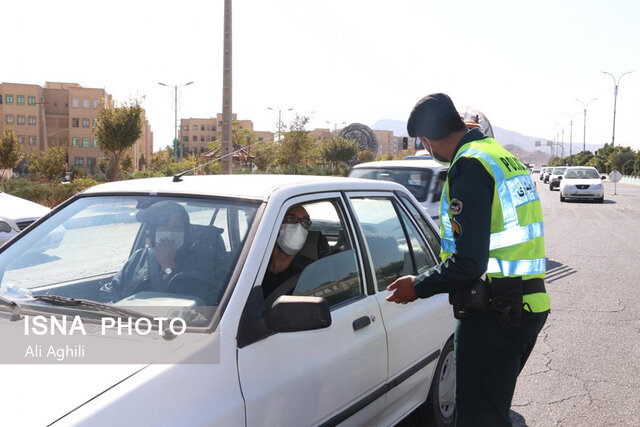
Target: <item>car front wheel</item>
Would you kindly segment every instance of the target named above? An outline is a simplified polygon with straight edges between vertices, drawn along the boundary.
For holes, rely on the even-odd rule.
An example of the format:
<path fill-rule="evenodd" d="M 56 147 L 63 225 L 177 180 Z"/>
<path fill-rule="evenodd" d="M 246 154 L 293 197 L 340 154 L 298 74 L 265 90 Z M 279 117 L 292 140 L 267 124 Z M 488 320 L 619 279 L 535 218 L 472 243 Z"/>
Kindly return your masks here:
<path fill-rule="evenodd" d="M 565 196 L 564 198 L 561 192 L 560 194 L 560 200 L 561 202 L 565 202 L 566 201 Z"/>
<path fill-rule="evenodd" d="M 448 340 L 443 349 L 436 368 L 427 400 L 424 406 L 428 424 L 439 427 L 454 426 L 455 422 L 455 382 L 456 376 L 453 337 Z"/>

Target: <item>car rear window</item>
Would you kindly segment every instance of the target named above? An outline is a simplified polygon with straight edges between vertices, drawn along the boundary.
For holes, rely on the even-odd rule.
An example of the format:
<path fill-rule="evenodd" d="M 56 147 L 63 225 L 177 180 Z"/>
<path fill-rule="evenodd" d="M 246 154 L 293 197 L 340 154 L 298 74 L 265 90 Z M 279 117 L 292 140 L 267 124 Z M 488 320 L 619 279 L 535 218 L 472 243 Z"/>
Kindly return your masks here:
<path fill-rule="evenodd" d="M 390 181 L 395 182 L 402 185 L 409 190 L 418 201 L 425 202 L 428 196 L 433 170 L 427 169 L 392 168 L 355 168 L 351 172 L 349 177 Z"/>

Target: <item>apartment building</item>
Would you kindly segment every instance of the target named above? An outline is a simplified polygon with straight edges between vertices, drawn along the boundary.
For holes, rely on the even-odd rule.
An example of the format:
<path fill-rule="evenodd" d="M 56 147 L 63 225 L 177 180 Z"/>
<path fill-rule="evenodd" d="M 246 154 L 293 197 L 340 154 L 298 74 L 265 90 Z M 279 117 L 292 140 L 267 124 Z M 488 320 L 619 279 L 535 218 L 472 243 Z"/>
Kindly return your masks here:
<path fill-rule="evenodd" d="M 76 83 L 46 82 L 44 86 L 8 83 L 0 83 L 0 108 L 1 126 L 13 126 L 26 153 L 34 153 L 43 151 L 52 146 L 66 145 L 68 152 L 68 163 L 69 169 L 75 166 L 85 169 L 89 174 L 97 173 L 97 166 L 103 156 L 92 130 L 100 105 L 104 102 L 109 102 L 113 99 L 104 89 L 83 87 Z M 139 170 L 141 156 L 146 160 L 150 158 L 153 147 L 153 133 L 145 117 L 142 136 L 130 150 L 128 154 L 132 157 L 134 170 Z"/>
<path fill-rule="evenodd" d="M 222 139 L 222 114 L 218 113 L 216 117 L 206 118 L 197 118 L 181 119 L 178 138 L 181 142 L 182 155 L 193 154 L 207 153 L 209 144 Z M 232 122 L 241 129 L 253 131 L 253 123 L 249 120 L 237 120 L 237 114 L 232 114 Z M 260 134 L 273 134 L 269 133 L 260 132 Z"/>
<path fill-rule="evenodd" d="M 388 130 L 372 130 L 378 144 L 377 155 L 382 155 L 389 154 L 393 155 L 397 154 L 396 148 L 394 143 L 395 139 L 392 131 Z"/>
<path fill-rule="evenodd" d="M 309 135 L 313 141 L 317 144 L 329 140 L 331 137 L 332 131 L 328 128 L 317 128 L 310 131 Z"/>
<path fill-rule="evenodd" d="M 37 85 L 26 84 L 4 83 L 0 83 L 0 131 L 5 127 L 9 127 L 13 128 L 18 136 L 19 140 L 24 152 L 28 154 L 40 152 L 42 150 L 46 149 L 45 124 L 45 119 L 43 104 L 43 88 Z"/>

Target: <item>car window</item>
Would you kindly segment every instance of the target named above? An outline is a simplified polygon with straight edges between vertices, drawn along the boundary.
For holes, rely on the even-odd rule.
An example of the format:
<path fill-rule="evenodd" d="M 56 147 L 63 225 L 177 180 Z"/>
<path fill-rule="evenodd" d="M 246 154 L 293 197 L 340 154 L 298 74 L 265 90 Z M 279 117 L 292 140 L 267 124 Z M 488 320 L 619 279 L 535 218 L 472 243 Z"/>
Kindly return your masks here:
<path fill-rule="evenodd" d="M 267 305 L 272 304 L 279 296 L 286 295 L 317 296 L 325 298 L 331 307 L 364 295 L 357 254 L 353 246 L 342 208 L 342 202 L 338 199 L 328 199 L 293 205 L 300 206 L 303 210 L 288 208 L 285 217 L 292 214 L 298 217 L 306 213 L 311 223 L 306 234 L 302 248 L 287 257 L 280 243 L 280 233 L 275 246 L 271 250 L 269 264 L 262 280 L 262 288 Z"/>
<path fill-rule="evenodd" d="M 395 208 L 391 199 L 380 197 L 353 197 L 351 200 L 368 246 L 376 276 L 378 290 L 384 290 L 391 283 L 403 275 L 413 274 L 414 270 L 408 243 Z"/>
<path fill-rule="evenodd" d="M 418 201 L 423 202 L 427 200 L 433 171 L 429 169 L 390 168 L 355 168 L 350 172 L 350 177 L 391 181 L 402 185 L 409 190 Z"/>
<path fill-rule="evenodd" d="M 438 173 L 436 185 L 434 189 L 433 194 L 432 202 L 437 202 L 441 200 L 441 197 L 444 185 L 446 180 L 447 172 L 448 171 L 444 170 Z"/>
<path fill-rule="evenodd" d="M 76 298 L 84 298 L 117 305 L 134 305 L 150 292 L 176 300 L 187 300 L 202 306 L 215 306 L 221 298 L 241 251 L 245 238 L 260 204 L 227 200 L 147 196 L 101 196 L 79 198 L 55 214 L 51 218 L 6 249 L 0 265 L 0 290 L 26 297 L 44 292 Z M 224 245 L 225 236 L 234 236 L 242 243 L 234 245 Z M 153 301 L 145 300 L 138 305 L 153 305 Z M 244 220 L 226 221 L 232 217 Z"/>
<path fill-rule="evenodd" d="M 436 257 L 440 258 L 439 257 L 441 245 L 439 236 L 432 228 L 409 199 L 405 196 L 401 194 L 400 198 L 403 203 L 403 205 L 407 208 L 411 215 L 418 224 L 420 226 L 421 230 L 426 238 L 428 243 Z"/>
<path fill-rule="evenodd" d="M 406 213 L 399 209 L 401 213 L 401 217 L 404 224 L 414 261 L 415 272 L 419 274 L 423 273 L 436 264 L 434 259 L 427 245 Z"/>

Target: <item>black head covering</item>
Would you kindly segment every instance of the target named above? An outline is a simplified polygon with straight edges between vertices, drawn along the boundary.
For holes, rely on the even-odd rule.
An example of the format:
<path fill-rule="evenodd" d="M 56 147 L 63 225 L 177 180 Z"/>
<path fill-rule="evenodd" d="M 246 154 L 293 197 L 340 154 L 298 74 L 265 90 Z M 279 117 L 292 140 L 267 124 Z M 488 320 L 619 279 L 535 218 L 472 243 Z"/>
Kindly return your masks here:
<path fill-rule="evenodd" d="M 417 102 L 410 114 L 407 124 L 408 135 L 412 137 L 424 136 L 428 138 L 441 133 L 440 128 L 456 118 L 461 119 L 450 97 L 443 93 L 434 93 L 426 96 Z"/>
<path fill-rule="evenodd" d="M 184 225 L 185 235 L 183 248 L 188 246 L 185 244 L 191 240 L 191 230 L 189 217 L 187 212 L 184 207 L 177 203 L 172 201 L 165 200 L 156 203 L 145 209 L 138 212 L 136 216 L 138 220 L 149 225 L 155 235 L 155 229 L 160 225 L 166 224 L 169 222 L 171 214 L 178 214 L 180 217 Z"/>

